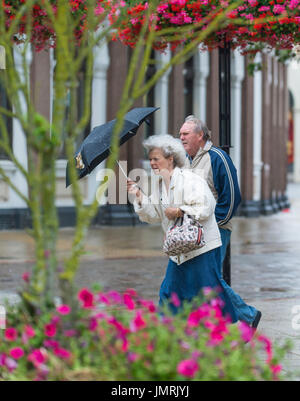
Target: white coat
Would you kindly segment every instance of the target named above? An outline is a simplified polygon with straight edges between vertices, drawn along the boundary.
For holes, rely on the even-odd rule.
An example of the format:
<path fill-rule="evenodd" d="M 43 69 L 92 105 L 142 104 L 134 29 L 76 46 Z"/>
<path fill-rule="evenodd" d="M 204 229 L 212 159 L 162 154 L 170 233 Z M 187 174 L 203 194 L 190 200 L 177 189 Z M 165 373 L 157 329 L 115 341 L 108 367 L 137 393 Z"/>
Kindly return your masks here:
<path fill-rule="evenodd" d="M 184 254 L 170 257 L 173 261 L 179 265 L 199 255 L 221 246 L 221 239 L 214 213 L 216 202 L 205 180 L 198 175 L 189 170 L 176 167 L 173 172 L 169 186 L 169 191 L 166 190 L 165 184 L 161 177 L 157 180 L 157 185 L 155 185 L 153 193 L 148 197 L 143 195 L 141 206 L 135 199 L 134 204 L 134 208 L 140 219 L 140 220 L 151 224 L 160 222 L 165 233 L 169 227 L 174 224 L 174 220 L 170 220 L 166 217 L 164 212 L 167 207 L 178 207 L 184 212 L 199 220 L 203 226 L 204 238 L 206 243 L 203 247 Z"/>

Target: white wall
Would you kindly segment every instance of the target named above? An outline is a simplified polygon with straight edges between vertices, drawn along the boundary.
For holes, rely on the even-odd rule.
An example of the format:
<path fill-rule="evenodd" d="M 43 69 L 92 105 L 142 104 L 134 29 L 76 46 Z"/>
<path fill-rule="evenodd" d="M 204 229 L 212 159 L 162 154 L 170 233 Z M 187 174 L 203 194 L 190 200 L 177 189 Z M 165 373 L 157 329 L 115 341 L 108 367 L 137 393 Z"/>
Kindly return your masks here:
<path fill-rule="evenodd" d="M 253 133 L 253 200 L 258 202 L 261 198 L 261 174 L 263 165 L 262 158 L 262 71 L 256 71 L 254 74 L 254 84 L 253 107 L 254 112 Z M 262 57 L 260 53 L 256 55 L 254 62 L 260 63 L 262 61 Z"/>
<path fill-rule="evenodd" d="M 209 54 L 206 50 L 205 52 L 199 50 L 194 57 L 194 68 L 195 72 L 194 81 L 194 97 L 193 99 L 194 115 L 206 123 L 206 106 L 207 84 L 207 80 L 209 73 Z"/>
<path fill-rule="evenodd" d="M 28 165 L 26 146 L 27 148 L 26 137 L 20 123 L 18 120 L 14 118 L 12 126 L 12 146 L 14 155 L 23 168 L 27 171 L 27 163 Z M 14 184 L 26 198 L 28 195 L 28 189 L 27 182 L 23 174 L 14 166 L 12 162 L 7 160 L 6 162 L 10 177 Z M 19 46 L 15 46 L 14 51 L 14 56 L 16 68 L 22 81 L 29 83 L 29 75 L 26 77 L 24 76 L 23 61 L 21 53 L 23 50 L 21 45 Z M 10 195 L 7 207 L 14 208 L 26 208 L 27 206 L 25 202 L 21 199 L 17 193 L 10 188 Z M 30 66 L 32 59 L 31 50 L 28 48 L 25 56 L 27 65 Z M 26 114 L 26 103 L 23 95 L 20 92 L 20 104 L 22 109 Z"/>
<path fill-rule="evenodd" d="M 156 84 L 154 88 L 155 103 L 155 107 L 160 107 L 159 111 L 156 111 L 154 115 L 155 125 L 155 134 L 169 134 L 168 129 L 168 95 L 169 75 L 172 69 L 168 69 L 164 75 L 160 79 Z M 156 62 L 156 67 L 157 71 L 164 67 L 170 60 L 171 56 L 171 52 L 168 50 L 164 53 L 156 52 L 155 56 Z"/>
<path fill-rule="evenodd" d="M 293 60 L 288 67 L 288 89 L 292 92 L 294 99 L 294 160 L 294 169 L 293 178 L 294 182 L 300 183 L 300 64 Z"/>
<path fill-rule="evenodd" d="M 232 147 L 230 150 L 230 155 L 237 170 L 238 178 L 240 183 L 241 171 L 241 134 L 242 102 L 242 84 L 244 77 L 245 73 L 244 68 L 244 56 L 241 56 L 238 51 L 231 52 L 231 143 Z"/>

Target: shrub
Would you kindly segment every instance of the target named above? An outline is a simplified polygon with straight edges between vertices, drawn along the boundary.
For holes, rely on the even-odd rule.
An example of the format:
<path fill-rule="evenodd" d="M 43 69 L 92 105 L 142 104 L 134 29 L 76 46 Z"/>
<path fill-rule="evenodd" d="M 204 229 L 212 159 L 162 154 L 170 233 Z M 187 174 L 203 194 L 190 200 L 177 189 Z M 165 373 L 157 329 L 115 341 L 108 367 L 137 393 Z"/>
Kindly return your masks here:
<path fill-rule="evenodd" d="M 282 379 L 280 360 L 288 346 L 275 348 L 269 339 L 261 334 L 254 333 L 252 328 L 244 323 L 231 324 L 230 319 L 222 314 L 222 302 L 213 291 L 209 291 L 205 298 L 197 298 L 191 303 L 184 303 L 176 315 L 171 314 L 167 305 L 163 310 L 158 310 L 153 301 L 142 299 L 134 290 L 129 289 L 124 293 L 113 291 L 104 292 L 94 291 L 85 288 L 78 292 L 78 301 L 76 310 L 68 305 L 59 305 L 53 312 L 39 310 L 38 316 L 31 317 L 20 305 L 8 307 L 6 329 L 0 331 L 0 379 L 5 380 L 173 380 L 278 380 Z M 179 307 L 179 301 L 174 293 L 170 302 Z"/>

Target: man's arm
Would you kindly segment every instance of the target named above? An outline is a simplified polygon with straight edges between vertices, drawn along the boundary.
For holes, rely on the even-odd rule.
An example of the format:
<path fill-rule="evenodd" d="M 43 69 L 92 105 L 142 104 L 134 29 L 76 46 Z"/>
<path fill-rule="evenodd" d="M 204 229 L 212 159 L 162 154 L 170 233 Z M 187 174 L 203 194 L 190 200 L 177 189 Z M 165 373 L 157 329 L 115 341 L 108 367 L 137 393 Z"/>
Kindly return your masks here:
<path fill-rule="evenodd" d="M 215 212 L 216 219 L 219 226 L 226 224 L 234 215 L 241 201 L 241 196 L 238 181 L 236 169 L 230 157 L 223 151 L 217 148 L 213 147 L 210 151 L 211 160 L 214 184 L 218 197 Z"/>

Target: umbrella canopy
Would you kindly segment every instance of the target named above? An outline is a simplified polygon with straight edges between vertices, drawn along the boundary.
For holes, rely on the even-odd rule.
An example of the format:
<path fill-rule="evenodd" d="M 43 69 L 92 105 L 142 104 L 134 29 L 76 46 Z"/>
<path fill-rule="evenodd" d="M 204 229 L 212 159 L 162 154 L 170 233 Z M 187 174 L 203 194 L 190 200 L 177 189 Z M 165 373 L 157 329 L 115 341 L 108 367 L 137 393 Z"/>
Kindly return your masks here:
<path fill-rule="evenodd" d="M 115 119 L 102 125 L 95 127 L 82 143 L 76 152 L 74 158 L 76 162 L 76 167 L 79 179 L 82 178 L 88 174 L 98 165 L 109 156 L 113 130 L 117 119 Z M 119 135 L 119 144 L 121 145 L 136 134 L 137 130 L 144 121 L 159 108 L 151 107 L 144 107 L 142 108 L 134 108 L 125 115 L 124 120 L 123 127 Z M 70 186 L 70 181 L 68 172 L 69 168 L 67 163 L 66 176 L 66 187 Z"/>

